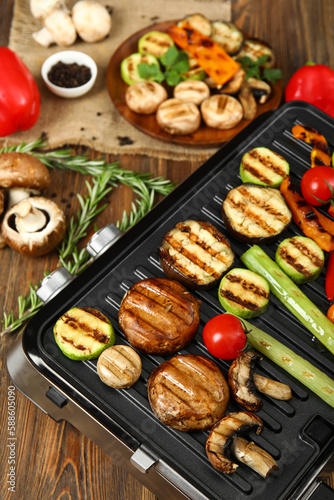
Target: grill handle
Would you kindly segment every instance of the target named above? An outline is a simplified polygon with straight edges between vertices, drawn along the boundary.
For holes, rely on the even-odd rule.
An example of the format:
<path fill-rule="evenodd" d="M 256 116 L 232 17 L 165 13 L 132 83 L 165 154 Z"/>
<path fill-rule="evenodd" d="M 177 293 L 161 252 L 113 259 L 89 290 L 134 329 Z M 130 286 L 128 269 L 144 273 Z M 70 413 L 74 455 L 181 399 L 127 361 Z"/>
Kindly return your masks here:
<path fill-rule="evenodd" d="M 45 303 L 52 299 L 55 295 L 61 291 L 68 283 L 74 279 L 74 277 L 65 267 L 60 267 L 54 271 L 44 278 L 36 292 L 37 296 Z"/>
<path fill-rule="evenodd" d="M 87 251 L 94 259 L 98 257 L 114 244 L 122 235 L 124 233 L 114 225 L 116 224 L 110 224 L 95 232 L 86 246 Z"/>

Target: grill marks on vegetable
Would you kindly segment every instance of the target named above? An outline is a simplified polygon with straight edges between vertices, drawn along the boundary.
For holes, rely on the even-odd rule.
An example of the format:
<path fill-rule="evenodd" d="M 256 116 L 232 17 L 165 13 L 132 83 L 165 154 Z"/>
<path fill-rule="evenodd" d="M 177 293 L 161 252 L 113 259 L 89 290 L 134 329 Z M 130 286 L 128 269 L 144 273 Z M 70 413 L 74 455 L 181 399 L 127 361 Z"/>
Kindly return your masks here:
<path fill-rule="evenodd" d="M 319 257 L 318 253 L 313 252 L 311 248 L 300 241 L 296 239 L 291 238 L 289 241 L 290 247 L 286 246 L 280 248 L 279 255 L 283 259 L 297 271 L 302 274 L 306 277 L 313 276 L 312 267 L 323 267 L 323 261 Z M 306 258 L 304 265 L 300 259 L 300 255 Z M 293 250 L 297 250 L 299 252 L 293 252 Z"/>
<path fill-rule="evenodd" d="M 282 156 L 266 148 L 255 148 L 244 155 L 242 162 L 242 167 L 245 172 L 247 172 L 253 176 L 255 180 L 258 180 L 262 183 L 268 185 L 274 185 L 277 178 L 285 178 L 287 174 L 287 163 Z"/>
<path fill-rule="evenodd" d="M 233 264 L 234 255 L 228 241 L 214 226 L 208 223 L 189 220 L 187 221 L 178 223 L 172 230 L 165 234 L 162 244 L 159 250 L 160 257 L 166 257 L 170 263 L 186 276 L 200 285 L 212 281 L 219 279 L 224 272 Z"/>
<path fill-rule="evenodd" d="M 221 296 L 242 307 L 254 311 L 258 311 L 263 306 L 263 302 L 269 301 L 269 290 L 262 287 L 260 283 L 255 283 L 254 280 L 247 279 L 247 273 L 245 273 L 243 277 L 239 272 L 230 271 L 225 277 L 225 286 L 218 289 Z"/>
<path fill-rule="evenodd" d="M 91 315 L 97 317 L 101 321 L 108 324 L 105 319 L 102 315 L 97 315 L 95 310 L 94 312 L 89 308 L 82 308 L 87 314 L 84 319 L 84 320 L 72 314 L 66 313 L 63 316 L 63 321 L 67 326 L 67 333 L 71 330 L 76 330 L 81 332 L 83 336 L 89 337 L 101 343 L 106 344 L 109 340 L 109 336 L 99 329 L 90 325 L 89 320 L 90 320 L 89 316 Z M 68 335 L 60 335 L 66 342 L 72 343 L 78 349 L 84 350 L 88 347 L 84 345 L 78 345 L 72 340 L 68 338 Z"/>

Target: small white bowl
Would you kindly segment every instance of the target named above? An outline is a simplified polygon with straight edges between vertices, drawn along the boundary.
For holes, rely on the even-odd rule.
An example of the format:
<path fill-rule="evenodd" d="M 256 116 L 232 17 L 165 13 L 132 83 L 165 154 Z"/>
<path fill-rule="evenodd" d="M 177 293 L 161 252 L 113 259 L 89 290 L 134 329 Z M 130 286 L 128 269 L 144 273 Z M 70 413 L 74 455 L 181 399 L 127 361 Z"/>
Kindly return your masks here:
<path fill-rule="evenodd" d="M 57 52 L 46 59 L 42 66 L 41 73 L 46 86 L 56 95 L 65 98 L 75 98 L 86 94 L 94 85 L 97 75 L 97 67 L 95 62 L 91 57 L 84 53 L 77 51 L 69 51 Z M 50 82 L 48 78 L 48 74 L 51 68 L 60 61 L 66 64 L 72 63 L 76 63 L 79 65 L 84 65 L 90 68 L 91 74 L 90 80 L 85 84 L 78 87 L 68 88 L 58 86 Z"/>

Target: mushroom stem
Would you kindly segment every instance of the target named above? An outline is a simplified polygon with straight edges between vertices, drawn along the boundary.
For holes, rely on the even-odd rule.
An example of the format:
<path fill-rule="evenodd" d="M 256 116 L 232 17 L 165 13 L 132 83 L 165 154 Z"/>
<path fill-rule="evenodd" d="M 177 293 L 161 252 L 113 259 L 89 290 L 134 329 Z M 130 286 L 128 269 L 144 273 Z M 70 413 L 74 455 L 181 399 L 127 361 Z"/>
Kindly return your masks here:
<path fill-rule="evenodd" d="M 292 393 L 291 388 L 287 385 L 282 383 L 262 376 L 258 374 L 254 373 L 253 376 L 253 381 L 255 386 L 257 390 L 273 398 L 281 400 L 288 400 L 292 399 Z"/>
<path fill-rule="evenodd" d="M 28 200 L 19 204 L 15 212 L 16 217 L 15 222 L 16 227 L 19 233 L 24 233 L 22 232 L 30 233 L 34 233 L 44 228 L 47 222 L 47 219 L 44 213 L 40 210 L 32 206 Z"/>
<path fill-rule="evenodd" d="M 242 463 L 246 465 L 255 471 L 263 477 L 266 478 L 271 471 L 279 469 L 277 464 L 273 457 L 267 452 L 258 446 L 253 442 L 248 441 L 242 437 L 236 437 L 232 443 L 231 450 L 235 457 Z"/>

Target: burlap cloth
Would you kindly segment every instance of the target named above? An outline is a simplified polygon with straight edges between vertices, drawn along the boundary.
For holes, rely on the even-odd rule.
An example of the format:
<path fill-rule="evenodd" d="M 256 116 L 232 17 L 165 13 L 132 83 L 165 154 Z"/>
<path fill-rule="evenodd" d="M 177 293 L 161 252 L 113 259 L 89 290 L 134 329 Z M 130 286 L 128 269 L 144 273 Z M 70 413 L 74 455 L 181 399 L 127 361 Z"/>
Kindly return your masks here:
<path fill-rule="evenodd" d="M 231 0 L 113 0 L 101 2 L 112 8 L 112 29 L 109 37 L 100 43 L 90 44 L 78 40 L 69 49 L 82 51 L 93 57 L 98 67 L 98 77 L 93 89 L 85 96 L 75 99 L 63 99 L 52 94 L 45 86 L 41 76 L 41 67 L 47 56 L 64 49 L 58 46 L 42 47 L 33 40 L 32 33 L 41 28 L 41 23 L 32 17 L 28 0 L 15 0 L 14 11 L 10 35 L 9 47 L 19 55 L 35 77 L 41 96 L 41 113 L 37 123 L 28 131 L 14 133 L 6 139 L 7 145 L 33 141 L 43 132 L 47 133 L 49 145 L 51 149 L 69 145 L 83 145 L 100 152 L 118 154 L 142 154 L 176 160 L 196 160 L 203 161 L 212 155 L 217 148 L 200 148 L 186 147 L 163 142 L 153 138 L 136 129 L 121 116 L 111 101 L 106 86 L 106 73 L 109 61 L 113 53 L 122 42 L 135 32 L 153 23 L 173 19 L 177 19 L 191 13 L 200 12 L 204 14 L 210 19 L 218 19 L 231 20 Z M 123 138 L 131 138 L 132 144 L 126 144 Z M 70 7 L 76 2 L 68 0 L 65 4 Z"/>

